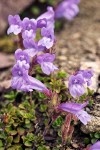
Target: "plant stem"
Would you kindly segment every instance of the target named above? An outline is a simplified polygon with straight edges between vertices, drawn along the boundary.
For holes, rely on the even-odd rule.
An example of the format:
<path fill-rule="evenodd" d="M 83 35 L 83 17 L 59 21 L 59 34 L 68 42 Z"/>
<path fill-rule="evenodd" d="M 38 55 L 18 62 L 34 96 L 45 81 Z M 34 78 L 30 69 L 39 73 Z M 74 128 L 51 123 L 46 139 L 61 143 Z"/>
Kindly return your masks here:
<path fill-rule="evenodd" d="M 23 43 L 22 34 L 20 32 L 18 35 L 19 40 L 19 44 L 18 42 L 20 48 L 23 49 L 24 49 Z"/>
<path fill-rule="evenodd" d="M 29 103 L 32 104 L 32 92 L 30 92 L 30 96 Z"/>

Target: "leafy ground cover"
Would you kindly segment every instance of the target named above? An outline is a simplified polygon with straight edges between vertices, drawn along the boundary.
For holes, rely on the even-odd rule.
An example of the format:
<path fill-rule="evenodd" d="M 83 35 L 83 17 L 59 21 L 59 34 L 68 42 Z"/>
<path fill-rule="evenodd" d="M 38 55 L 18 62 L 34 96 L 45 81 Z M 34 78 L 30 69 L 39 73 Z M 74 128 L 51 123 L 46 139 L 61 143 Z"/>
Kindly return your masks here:
<path fill-rule="evenodd" d="M 84 134 L 80 131 L 80 125 L 79 123 L 75 125 L 75 132 L 74 132 L 71 140 L 67 138 L 67 141 L 63 146 L 62 141 L 62 136 L 61 131 L 63 123 L 64 125 L 65 114 L 62 115 L 58 113 L 58 114 L 54 111 L 53 106 L 57 103 L 59 103 L 59 101 L 64 102 L 68 101 L 68 100 L 70 96 L 66 90 L 66 86 L 64 85 L 64 81 L 67 77 L 65 72 L 63 71 L 58 72 L 56 75 L 51 75 L 51 77 L 44 76 L 42 73 L 40 68 L 37 68 L 36 78 L 46 83 L 46 85 L 59 94 L 59 98 L 56 97 L 56 94 L 50 101 L 50 99 L 46 97 L 43 93 L 40 93 L 35 91 L 32 93 L 32 99 L 30 99 L 30 94 L 28 93 L 18 92 L 10 90 L 5 93 L 2 93 L 1 97 L 0 106 L 1 109 L 0 114 L 1 123 L 0 124 L 0 148 L 1 150 L 5 149 L 12 150 L 14 149 L 19 150 L 23 149 L 27 150 L 31 149 L 46 150 L 54 149 L 52 150 L 68 149 L 66 148 L 78 150 L 85 148 L 87 144 L 91 143 L 90 139 L 90 137 L 93 143 L 95 139 L 100 139 L 100 134 L 96 133 L 92 133 L 88 136 Z M 89 92 L 90 94 L 89 99 L 93 99 L 90 90 Z M 85 94 L 82 98 L 81 96 L 81 102 L 82 100 L 86 96 Z M 91 109 L 91 100 L 89 106 Z M 84 138 L 84 143 L 83 141 Z"/>

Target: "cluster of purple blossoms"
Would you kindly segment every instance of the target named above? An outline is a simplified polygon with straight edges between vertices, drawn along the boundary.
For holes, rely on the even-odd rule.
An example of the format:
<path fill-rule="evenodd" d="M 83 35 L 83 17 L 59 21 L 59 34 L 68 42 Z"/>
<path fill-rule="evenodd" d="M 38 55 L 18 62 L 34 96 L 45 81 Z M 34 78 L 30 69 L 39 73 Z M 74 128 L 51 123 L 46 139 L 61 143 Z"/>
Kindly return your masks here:
<path fill-rule="evenodd" d="M 47 92 L 47 94 L 49 90 L 46 87 L 43 83 L 36 79 L 28 75 L 28 71 L 30 66 L 30 59 L 27 53 L 25 53 L 27 52 L 23 50 L 23 52 L 21 49 L 17 49 L 19 50 L 16 50 L 15 55 L 16 63 L 13 68 L 12 71 L 13 76 L 11 85 L 13 89 L 15 89 L 25 91 L 33 91 L 33 89 L 37 90 L 41 92 Z"/>
<path fill-rule="evenodd" d="M 85 89 L 84 85 L 90 86 L 91 84 L 91 78 L 93 75 L 93 70 L 92 69 L 88 69 L 86 70 L 82 70 L 78 71 L 75 75 L 71 75 L 69 78 L 69 85 L 68 83 L 69 90 L 71 95 L 75 98 L 84 94 L 85 93 Z"/>
<path fill-rule="evenodd" d="M 79 10 L 78 3 L 79 5 L 80 0 L 62 0 L 64 1 L 60 3 L 57 7 L 55 11 L 55 17 L 58 18 L 62 18 L 63 17 L 67 19 L 67 20 L 71 20 L 78 14 Z"/>
<path fill-rule="evenodd" d="M 23 46 L 24 44 L 25 49 L 27 49 L 27 51 L 30 51 L 30 48 L 33 53 L 33 55 L 39 51 L 45 50 L 46 49 L 50 49 L 53 45 L 55 41 L 54 32 L 54 12 L 52 7 L 48 7 L 47 10 L 47 12 L 43 14 L 36 19 L 30 19 L 26 17 L 22 20 L 20 19 L 19 15 L 14 15 L 16 16 L 9 15 L 8 20 L 10 27 L 9 27 L 7 32 L 8 34 L 13 33 L 16 35 L 18 35 L 20 33 L 22 34 L 23 42 Z M 37 35 L 39 31 L 41 38 L 39 39 L 37 39 Z"/>
<path fill-rule="evenodd" d="M 53 62 L 55 58 L 55 54 L 46 53 L 42 54 L 44 50 L 49 50 L 53 46 L 55 41 L 54 32 L 54 12 L 52 7 L 48 7 L 47 10 L 47 12 L 43 14 L 36 19 L 31 19 L 27 18 L 27 17 L 22 20 L 20 19 L 19 15 L 14 15 L 16 16 L 9 15 L 8 20 L 10 27 L 9 27 L 7 32 L 8 34 L 13 33 L 16 35 L 19 35 L 19 33 L 22 37 L 23 46 L 23 50 L 19 49 L 16 50 L 15 55 L 16 63 L 13 68 L 12 71 L 13 76 L 11 85 L 13 89 L 15 89 L 25 91 L 32 91 L 33 89 L 37 90 L 41 92 L 48 93 L 48 90 L 45 85 L 36 79 L 28 75 L 31 61 L 34 57 L 35 55 L 36 61 L 41 67 L 43 72 L 48 75 L 55 70 L 58 69 L 57 67 L 53 65 Z M 38 33 L 39 35 L 39 39 L 37 39 Z"/>
<path fill-rule="evenodd" d="M 15 54 L 16 61 L 16 65 L 14 65 L 12 72 L 13 76 L 12 85 L 12 87 L 18 89 L 28 91 L 31 91 L 33 87 L 32 86 L 27 86 L 27 90 L 22 86 L 27 84 L 30 82 L 30 76 L 28 76 L 28 70 L 30 66 L 30 57 L 38 56 L 36 58 L 36 62 L 40 65 L 42 70 L 45 74 L 50 75 L 51 72 L 58 69 L 54 64 L 53 66 L 53 62 L 55 58 L 55 54 L 52 54 L 46 53 L 38 55 L 41 51 L 48 50 L 53 46 L 55 42 L 54 29 L 55 18 L 65 17 L 66 18 L 70 20 L 79 12 L 78 3 L 81 1 L 79 0 L 65 0 L 61 3 L 60 3 L 55 11 L 55 13 L 52 7 L 48 7 L 46 12 L 38 17 L 37 19 L 30 19 L 26 17 L 22 20 L 21 20 L 19 15 L 14 15 L 16 16 L 9 15 L 8 20 L 10 26 L 9 27 L 7 32 L 8 34 L 13 33 L 16 35 L 20 35 L 22 36 L 23 48 L 24 49 L 23 51 L 18 49 Z M 84 93 L 84 87 L 83 90 L 81 85 L 80 87 L 78 87 L 82 90 L 76 95 L 81 95 L 81 93 Z M 17 78 L 15 79 L 16 76 L 21 76 L 24 78 Z M 74 91 L 73 88 L 69 88 L 72 90 L 71 94 Z M 18 85 L 17 83 L 17 79 L 18 81 L 19 84 Z M 21 84 L 20 80 L 21 81 L 22 79 L 22 85 Z M 18 71 L 16 73 L 16 70 L 20 70 Z M 75 91 L 74 94 L 74 98 L 75 96 Z M 31 81 L 32 83 L 32 79 L 31 77 Z M 90 84 L 89 81 L 88 84 Z M 18 59 L 17 57 L 18 54 Z"/>
<path fill-rule="evenodd" d="M 69 102 L 71 103 L 62 103 L 57 107 L 59 110 L 63 110 L 63 111 L 72 113 L 73 114 L 85 125 L 87 124 L 87 122 L 91 120 L 91 118 L 89 114 L 85 111 L 82 109 L 89 103 L 87 102 L 86 102 L 82 104 L 77 103 L 73 103 Z"/>

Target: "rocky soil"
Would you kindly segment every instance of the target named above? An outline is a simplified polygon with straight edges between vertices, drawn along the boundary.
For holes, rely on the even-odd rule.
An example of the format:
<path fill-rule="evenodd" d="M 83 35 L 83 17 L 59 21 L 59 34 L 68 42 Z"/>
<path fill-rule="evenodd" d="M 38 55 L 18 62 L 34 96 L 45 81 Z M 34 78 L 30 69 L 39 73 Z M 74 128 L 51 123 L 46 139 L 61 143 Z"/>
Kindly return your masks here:
<path fill-rule="evenodd" d="M 33 2 L 35 0 L 23 0 L 25 1 L 21 0 L 16 0 L 18 1 L 14 0 L 1 0 L 0 3 L 0 35 L 4 34 L 6 27 L 7 29 L 8 20 L 7 22 L 8 18 L 9 13 L 10 14 L 14 15 L 20 13 L 21 12 Z"/>

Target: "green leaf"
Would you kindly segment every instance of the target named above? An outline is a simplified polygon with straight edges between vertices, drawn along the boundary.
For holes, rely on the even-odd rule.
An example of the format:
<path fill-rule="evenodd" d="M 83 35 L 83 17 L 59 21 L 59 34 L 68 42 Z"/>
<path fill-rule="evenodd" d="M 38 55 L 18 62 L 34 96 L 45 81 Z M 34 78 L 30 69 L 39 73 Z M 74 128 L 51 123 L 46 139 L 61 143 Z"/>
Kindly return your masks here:
<path fill-rule="evenodd" d="M 33 133 L 28 133 L 26 137 L 28 138 L 28 141 L 33 141 L 34 139 L 35 138 Z"/>
<path fill-rule="evenodd" d="M 12 143 L 13 139 L 13 136 L 9 136 L 7 139 L 7 143 Z"/>
<path fill-rule="evenodd" d="M 1 147 L 0 150 L 5 150 L 5 148 L 3 147 Z"/>
<path fill-rule="evenodd" d="M 14 121 L 13 126 L 16 127 L 17 127 L 19 123 L 15 123 Z"/>
<path fill-rule="evenodd" d="M 9 126 L 5 128 L 6 132 L 7 132 L 11 135 L 16 135 L 17 133 L 17 131 L 15 130 L 11 130 L 13 129 Z"/>
<path fill-rule="evenodd" d="M 62 137 L 62 134 L 60 129 L 58 132 L 58 136 L 61 137 Z"/>
<path fill-rule="evenodd" d="M 24 109 L 25 109 L 24 105 L 22 103 L 21 105 L 20 103 L 19 108 Z"/>
<path fill-rule="evenodd" d="M 30 147 L 32 146 L 32 143 L 30 141 L 26 141 L 24 144 L 25 146 Z"/>
<path fill-rule="evenodd" d="M 25 124 L 25 128 L 31 128 L 31 124 Z"/>
<path fill-rule="evenodd" d="M 67 75 L 65 71 L 60 71 L 59 73 L 58 71 L 57 77 L 61 79 L 65 78 Z"/>
<path fill-rule="evenodd" d="M 88 95 L 91 96 L 92 96 L 94 92 L 94 90 L 92 90 L 88 88 L 87 87 Z"/>
<path fill-rule="evenodd" d="M 94 136 L 97 140 L 98 139 L 100 138 L 100 134 L 99 133 L 95 133 Z"/>
<path fill-rule="evenodd" d="M 14 145 L 16 144 L 12 145 L 11 147 L 7 148 L 7 150 L 23 150 L 21 145 Z"/>
<path fill-rule="evenodd" d="M 29 113 L 25 113 L 23 116 L 24 118 L 29 119 L 33 118 L 33 114 Z"/>
<path fill-rule="evenodd" d="M 6 137 L 7 136 L 3 133 L 0 133 L 0 139 L 5 139 Z"/>
<path fill-rule="evenodd" d="M 60 127 L 61 126 L 63 122 L 63 119 L 60 115 L 53 123 L 53 127 L 55 128 L 56 127 Z"/>
<path fill-rule="evenodd" d="M 98 139 L 93 139 L 91 141 L 93 145 L 97 140 Z"/>
<path fill-rule="evenodd" d="M 25 124 L 30 124 L 30 120 L 29 119 L 25 119 Z"/>
<path fill-rule="evenodd" d="M 20 127 L 18 127 L 17 130 L 19 135 L 23 135 L 25 133 L 25 129 Z"/>
<path fill-rule="evenodd" d="M 94 133 L 90 133 L 90 137 L 93 138 L 94 137 Z"/>
<path fill-rule="evenodd" d="M 32 6 L 31 12 L 35 15 L 39 15 L 40 11 L 39 7 L 35 6 L 33 8 Z"/>
<path fill-rule="evenodd" d="M 3 145 L 2 140 L 0 140 L 0 147 L 4 146 Z"/>
<path fill-rule="evenodd" d="M 93 99 L 89 100 L 89 106 L 92 106 L 93 104 L 93 100 L 91 100 Z"/>
<path fill-rule="evenodd" d="M 9 133 L 12 135 L 16 135 L 17 133 L 17 131 L 15 130 L 13 130 Z"/>
<path fill-rule="evenodd" d="M 11 117 L 9 120 L 9 124 L 14 124 L 14 121 Z"/>
<path fill-rule="evenodd" d="M 39 92 L 39 96 L 42 100 L 43 98 L 44 100 L 45 96 L 43 93 Z"/>
<path fill-rule="evenodd" d="M 40 108 L 41 112 L 45 112 L 47 108 L 47 105 L 42 105 L 41 103 Z"/>
<path fill-rule="evenodd" d="M 47 150 L 46 146 L 40 146 L 36 149 L 39 150 Z"/>
<path fill-rule="evenodd" d="M 19 143 L 20 139 L 20 136 L 18 135 L 14 138 L 13 142 L 15 143 Z"/>
<path fill-rule="evenodd" d="M 84 138 L 84 142 L 86 145 L 90 143 L 90 139 L 88 138 Z"/>
<path fill-rule="evenodd" d="M 25 110 L 19 110 L 18 112 L 23 118 L 25 116 L 26 112 Z"/>

